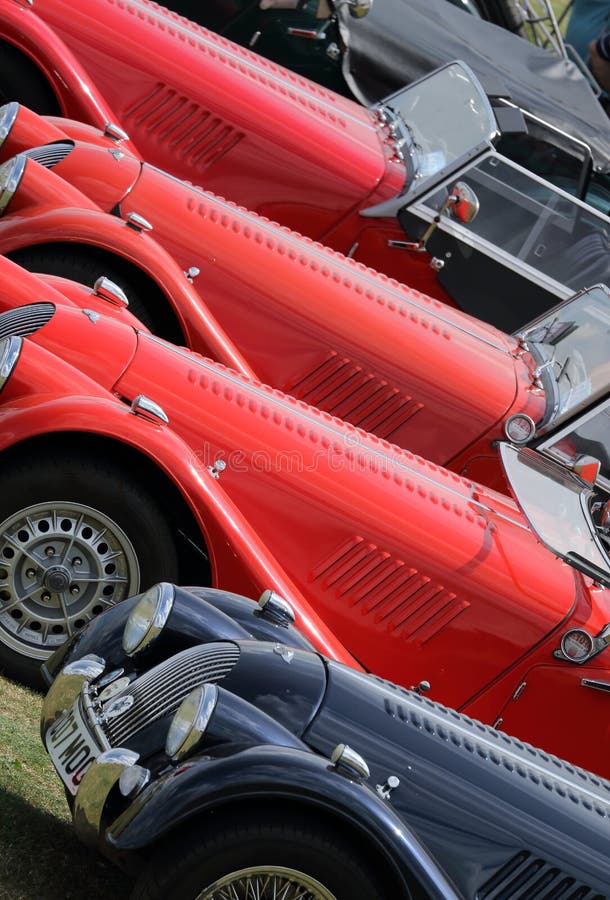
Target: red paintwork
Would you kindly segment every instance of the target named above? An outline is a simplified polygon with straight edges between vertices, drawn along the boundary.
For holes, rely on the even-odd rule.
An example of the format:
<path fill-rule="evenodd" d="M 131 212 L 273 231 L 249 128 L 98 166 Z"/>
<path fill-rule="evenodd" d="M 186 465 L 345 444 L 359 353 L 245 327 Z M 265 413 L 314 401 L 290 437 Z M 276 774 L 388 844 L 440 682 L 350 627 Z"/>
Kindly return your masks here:
<path fill-rule="evenodd" d="M 110 110 L 107 115 L 128 132 L 146 160 L 177 176 L 205 187 L 347 254 L 356 242 L 355 258 L 409 284 L 422 264 L 387 246 L 387 239 L 404 239 L 404 233 L 394 219 L 376 222 L 374 226 L 359 216 L 359 211 L 397 194 L 404 185 L 406 173 L 387 128 L 370 111 L 145 0 L 88 0 L 75 6 L 63 0 L 37 0 L 35 7 L 15 17 L 14 0 L 0 0 L 0 32 L 8 41 L 24 47 L 49 76 L 65 115 L 102 127 L 98 107 L 81 103 L 84 89 L 83 67 Z M 74 92 L 81 102 L 79 112 L 75 112 Z M 425 277 L 432 287 L 435 281 L 426 270 Z M 16 35 L 15 18 L 21 28 Z"/>
<path fill-rule="evenodd" d="M 19 188 L 0 224 L 0 251 L 6 253 L 33 242 L 76 241 L 112 249 L 115 238 L 131 231 L 111 216 L 106 229 L 101 214 L 74 209 L 77 186 L 107 209 L 119 206 L 123 216 L 136 211 L 154 225 L 153 235 L 181 266 L 175 279 L 165 263 L 163 287 L 180 319 L 184 321 L 185 270 L 197 265 L 202 323 L 185 331 L 188 345 L 261 380 L 441 464 L 461 470 L 479 456 L 478 479 L 501 488 L 504 483 L 492 442 L 502 436 L 502 422 L 509 414 L 523 410 L 539 421 L 545 408 L 542 394 L 534 385 L 529 360 L 515 356 L 518 345 L 512 337 L 233 204 L 178 181 L 146 165 L 134 168 L 135 160 L 126 154 L 117 160 L 107 147 L 78 142 L 73 151 L 50 171 L 28 159 L 24 187 Z M 141 249 L 141 265 L 150 273 L 159 273 L 160 264 L 149 236 L 137 235 L 131 241 Z M 215 351 L 208 335 L 219 330 L 234 344 L 234 360 Z M 70 180 L 64 203 L 56 196 L 60 173 Z M 73 208 L 52 211 L 46 199 L 50 192 L 56 202 Z M 40 201 L 29 184 L 36 182 Z"/>
<path fill-rule="evenodd" d="M 574 666 L 554 660 L 551 652 L 566 628 L 581 623 L 595 633 L 610 619 L 610 590 L 593 589 L 589 581 L 556 559 L 537 542 L 512 501 L 198 356 L 102 316 L 95 323 L 72 306 L 58 311 L 54 320 L 26 341 L 25 350 L 2 395 L 0 450 L 36 435 L 81 431 L 126 442 L 144 453 L 170 477 L 196 515 L 211 556 L 216 584 L 252 593 L 272 583 L 297 606 L 300 625 L 323 651 L 346 660 L 351 655 L 379 674 L 407 685 L 430 679 L 433 697 L 493 722 L 506 705 L 523 673 L 536 667 L 535 689 L 549 706 L 557 700 L 551 692 L 557 679 L 574 680 Z M 599 714 L 596 692 L 575 685 L 561 700 L 563 716 L 558 724 L 528 703 L 514 728 L 518 735 L 601 773 L 610 774 L 606 722 Z M 141 392 L 165 407 L 171 426 L 156 425 L 131 415 L 128 403 Z M 568 699 L 587 723 L 586 740 L 577 742 L 570 733 Z M 608 680 L 610 666 L 607 649 L 594 660 L 594 667 Z M 220 457 L 228 463 L 218 482 L 206 468 Z M 598 713 L 584 719 L 587 704 Z M 114 394 L 105 388 L 115 376 Z M 102 373 L 96 358 L 107 362 Z M 129 333 L 118 339 L 120 327 Z"/>

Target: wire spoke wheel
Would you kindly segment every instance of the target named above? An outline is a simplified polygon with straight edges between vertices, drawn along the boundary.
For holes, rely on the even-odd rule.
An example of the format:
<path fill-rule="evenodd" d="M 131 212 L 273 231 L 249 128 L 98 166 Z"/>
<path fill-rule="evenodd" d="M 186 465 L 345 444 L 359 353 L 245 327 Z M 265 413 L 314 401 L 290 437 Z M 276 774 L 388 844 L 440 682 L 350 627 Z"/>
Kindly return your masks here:
<path fill-rule="evenodd" d="M 195 900 L 336 900 L 335 895 L 328 890 L 319 882 L 302 872 L 288 868 L 273 866 L 257 866 L 242 869 L 231 873 L 221 878 L 200 893 Z"/>
<path fill-rule="evenodd" d="M 138 591 L 140 583 L 140 571 L 137 557 L 130 539 L 117 523 L 97 509 L 71 501 L 48 501 L 21 509 L 0 524 L 0 639 L 8 648 L 40 661 L 104 609 Z"/>

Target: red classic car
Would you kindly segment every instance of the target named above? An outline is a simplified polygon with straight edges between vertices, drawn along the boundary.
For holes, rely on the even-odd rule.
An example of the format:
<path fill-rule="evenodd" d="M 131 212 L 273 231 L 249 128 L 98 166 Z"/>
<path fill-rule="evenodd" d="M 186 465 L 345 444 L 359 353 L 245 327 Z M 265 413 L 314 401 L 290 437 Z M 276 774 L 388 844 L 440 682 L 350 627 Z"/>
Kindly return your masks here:
<path fill-rule="evenodd" d="M 418 288 L 413 268 L 422 270 L 424 258 L 435 263 L 434 277 L 460 306 L 486 309 L 492 284 L 494 299 L 511 310 L 517 296 L 524 307 L 547 306 L 596 281 L 608 280 L 607 217 L 522 168 L 493 148 L 502 121 L 514 128 L 515 110 L 499 98 L 493 109 L 476 77 L 463 65 L 452 64 L 366 110 L 146 0 L 89 0 L 75 8 L 63 0 L 40 0 L 29 10 L 11 0 L 0 0 L 0 61 L 4 55 L 4 94 L 47 112 L 61 112 L 102 128 L 112 121 L 127 131 L 146 160 L 178 177 L 211 190 Z M 544 176 L 551 159 L 563 186 L 584 198 L 591 181 L 591 147 L 563 133 L 557 135 L 537 119 L 531 137 L 519 151 L 519 158 Z M 481 211 L 474 224 L 451 219 L 442 213 L 447 195 L 457 182 L 464 182 L 479 195 Z M 566 251 L 592 234 L 596 237 L 584 260 L 582 247 L 566 256 Z M 412 257 L 425 249 L 429 252 L 415 264 Z M 603 191 L 603 211 L 608 209 L 607 189 Z M 428 227 L 441 216 L 433 236 Z M 509 319 L 501 325 L 513 331 Z"/>
<path fill-rule="evenodd" d="M 610 378 L 596 375 L 594 389 L 583 371 L 578 391 L 562 391 L 562 403 L 556 404 L 556 378 L 540 378 L 540 354 L 530 352 L 527 327 L 515 339 L 228 202 L 178 181 L 139 161 L 106 137 L 81 125 L 46 120 L 13 103 L 0 116 L 0 132 L 6 136 L 1 154 L 43 143 L 4 164 L 1 177 L 0 250 L 28 267 L 90 281 L 103 272 L 124 286 L 133 311 L 159 335 L 188 346 L 440 464 L 498 488 L 506 487 L 493 442 L 503 437 L 508 419 L 511 439 L 515 440 L 515 415 L 528 432 L 517 435 L 521 441 L 538 439 L 602 393 Z M 553 371 L 560 377 L 562 362 L 580 339 L 564 334 Z M 607 338 L 602 330 L 588 337 L 587 358 L 603 353 Z M 163 251 L 147 233 L 142 215 L 155 222 L 153 234 L 165 247 Z M 570 301 L 562 308 L 565 319 L 582 301 Z M 92 201 L 116 215 L 105 215 Z M 168 249 L 181 266 L 168 258 Z"/>
<path fill-rule="evenodd" d="M 121 321 L 124 310 L 111 305 L 112 317 L 102 314 L 84 289 L 75 288 L 67 305 L 59 294 L 2 260 L 0 459 L 0 654 L 5 668 L 32 677 L 34 666 L 78 627 L 127 594 L 157 579 L 206 577 L 214 585 L 255 595 L 261 588 L 275 587 L 295 606 L 300 629 L 322 651 L 408 685 L 429 679 L 433 696 L 602 773 L 609 773 L 606 704 L 610 673 L 605 655 L 609 631 L 608 460 L 602 458 L 585 480 L 538 452 L 501 445 L 508 476 L 541 542 L 514 502 L 287 396 Z M 575 429 L 573 424 L 549 453 L 593 451 L 593 427 L 609 420 L 607 399 Z M 8 289 L 10 279 L 26 279 L 34 305 L 20 306 L 26 289 Z M 556 339 L 570 327 L 557 321 L 541 336 Z"/>

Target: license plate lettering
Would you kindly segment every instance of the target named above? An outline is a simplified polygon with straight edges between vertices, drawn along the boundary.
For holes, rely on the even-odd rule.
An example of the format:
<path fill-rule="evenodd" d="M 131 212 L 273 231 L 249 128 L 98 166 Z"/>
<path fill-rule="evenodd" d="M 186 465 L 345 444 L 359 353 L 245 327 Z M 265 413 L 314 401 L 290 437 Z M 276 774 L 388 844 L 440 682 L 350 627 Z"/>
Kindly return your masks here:
<path fill-rule="evenodd" d="M 58 722 L 50 728 L 47 734 L 47 749 L 58 773 L 71 793 L 75 794 L 83 776 L 100 752 L 89 733 L 80 713 L 77 701 L 69 712 Z"/>

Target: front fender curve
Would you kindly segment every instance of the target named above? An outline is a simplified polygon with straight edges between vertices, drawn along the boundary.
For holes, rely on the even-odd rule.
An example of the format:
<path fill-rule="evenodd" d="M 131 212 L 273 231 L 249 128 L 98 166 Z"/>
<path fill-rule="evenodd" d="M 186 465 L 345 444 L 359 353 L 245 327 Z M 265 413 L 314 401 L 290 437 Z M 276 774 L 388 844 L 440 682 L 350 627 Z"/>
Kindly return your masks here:
<path fill-rule="evenodd" d="M 221 759 L 195 759 L 163 777 L 142 793 L 106 831 L 105 839 L 111 853 L 137 852 L 161 840 L 176 827 L 185 824 L 198 815 L 234 802 L 259 801 L 263 809 L 265 803 L 281 801 L 298 804 L 329 813 L 357 832 L 385 858 L 384 862 L 403 886 L 405 898 L 410 896 L 407 887 L 410 877 L 416 876 L 431 897 L 440 900 L 459 900 L 460 896 L 442 869 L 413 831 L 395 812 L 391 804 L 381 799 L 372 788 L 342 776 L 327 759 L 292 748 L 257 746 Z"/>
<path fill-rule="evenodd" d="M 54 208 L 29 211 L 27 215 L 7 216 L 0 221 L 0 253 L 6 254 L 40 244 L 67 243 L 98 248 L 123 259 L 136 266 L 157 284 L 175 314 L 189 347 L 247 376 L 258 380 L 256 373 L 235 345 L 231 338 L 213 315 L 196 289 L 187 280 L 182 270 L 171 256 L 148 234 L 137 232 L 120 219 L 95 209 Z"/>
<path fill-rule="evenodd" d="M 172 483 L 191 512 L 209 552 L 213 586 L 255 598 L 271 586 L 292 605 L 296 615 L 296 626 L 317 650 L 333 659 L 359 669 L 360 665 L 317 614 L 235 503 L 228 497 L 219 481 L 212 477 L 189 446 L 171 428 L 152 424 L 130 413 L 130 408 L 115 401 L 78 396 L 27 396 L 12 404 L 3 418 L 0 434 L 0 451 L 32 437 L 55 436 L 59 433 L 85 433 L 111 439 L 134 449 L 153 463 Z"/>
<path fill-rule="evenodd" d="M 34 11 L 12 4 L 3 3 L 0 12 L 0 26 L 1 40 L 14 46 L 32 60 L 49 82 L 57 98 L 64 116 L 82 120 L 102 129 L 108 121 L 121 125 L 116 116 L 83 67 L 55 31 L 42 20 Z M 128 140 L 124 145 L 137 152 L 133 144 Z"/>

